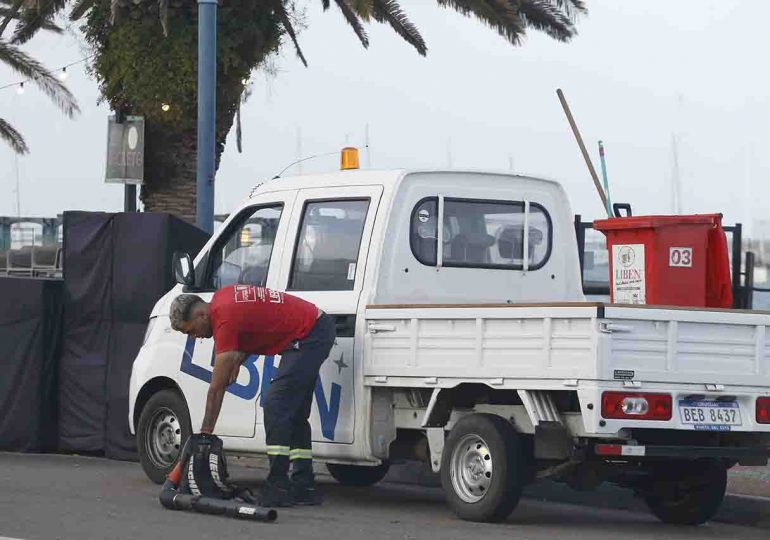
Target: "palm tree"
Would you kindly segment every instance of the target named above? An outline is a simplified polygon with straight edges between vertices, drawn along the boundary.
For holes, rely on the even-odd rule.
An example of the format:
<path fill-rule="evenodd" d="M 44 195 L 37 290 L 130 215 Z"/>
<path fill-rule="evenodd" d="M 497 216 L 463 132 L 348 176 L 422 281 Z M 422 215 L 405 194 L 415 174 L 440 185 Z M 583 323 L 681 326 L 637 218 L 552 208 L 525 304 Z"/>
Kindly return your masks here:
<path fill-rule="evenodd" d="M 85 37 L 94 49 L 95 59 L 92 68 L 104 97 L 113 109 L 145 116 L 145 180 L 141 196 L 147 211 L 169 211 L 194 222 L 195 210 L 196 95 L 197 65 L 196 27 L 197 6 L 193 0 L 1 0 L 11 4 L 5 19 L 15 16 L 20 19 L 11 39 L 14 44 L 23 43 L 46 25 L 52 24 L 56 15 L 68 7 L 71 20 L 85 19 Z M 243 83 L 254 69 L 260 67 L 287 42 L 291 42 L 302 63 L 308 65 L 295 28 L 303 23 L 297 0 L 234 0 L 221 4 L 218 15 L 217 132 L 216 160 L 217 164 L 247 88 Z M 540 31 L 559 41 L 569 41 L 576 33 L 576 18 L 587 11 L 582 0 L 436 0 L 438 5 L 481 20 L 513 45 L 520 45 L 528 29 Z M 427 46 L 418 30 L 402 10 L 398 0 L 321 0 L 323 10 L 329 10 L 333 3 L 366 48 L 370 43 L 364 25 L 372 21 L 388 25 L 421 55 L 427 55 Z M 0 24 L 0 40 L 5 27 Z"/>
<path fill-rule="evenodd" d="M 0 61 L 24 78 L 29 80 L 47 95 L 56 106 L 67 116 L 71 119 L 79 110 L 75 98 L 63 84 L 54 76 L 38 61 L 22 51 L 18 47 L 0 38 Z M 22 135 L 10 124 L 0 117 L 0 138 L 7 142 L 16 153 L 21 154 L 29 153 L 29 149 Z M 0 7 L 0 13 L 7 17 L 0 27 L 0 35 L 10 20 L 18 17 L 11 9 Z M 45 20 L 39 27 L 40 28 L 57 32 L 61 32 L 60 28 Z"/>

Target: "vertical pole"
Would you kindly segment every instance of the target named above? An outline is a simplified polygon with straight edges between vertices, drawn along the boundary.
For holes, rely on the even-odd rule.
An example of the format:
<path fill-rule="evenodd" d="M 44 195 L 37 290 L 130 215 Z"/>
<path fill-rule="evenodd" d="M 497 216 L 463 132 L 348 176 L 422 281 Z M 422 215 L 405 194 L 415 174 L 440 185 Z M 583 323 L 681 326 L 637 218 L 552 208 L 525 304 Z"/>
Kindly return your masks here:
<path fill-rule="evenodd" d="M 0 250 L 6 251 L 10 249 L 11 243 L 11 226 L 10 221 L 6 218 L 0 218 Z"/>
<path fill-rule="evenodd" d="M 124 212 L 136 212 L 136 185 L 132 184 L 124 184 Z"/>
<path fill-rule="evenodd" d="M 599 148 L 600 160 L 603 178 L 603 182 L 606 199 L 606 208 L 608 215 L 612 216 L 612 206 L 610 194 L 609 189 L 605 158 L 605 152 L 602 140 L 598 141 Z"/>
<path fill-rule="evenodd" d="M 213 232 L 215 156 L 216 106 L 216 50 L 217 4 L 216 0 L 198 0 L 198 120 L 197 143 L 197 177 L 196 222 L 197 226 L 211 235 Z"/>
<path fill-rule="evenodd" d="M 746 297 L 744 309 L 753 310 L 754 280 L 755 255 L 752 251 L 746 251 L 745 276 L 745 288 Z"/>
<path fill-rule="evenodd" d="M 740 309 L 745 307 L 744 289 L 741 278 L 742 254 L 742 223 L 737 223 L 732 229 L 732 271 L 733 299 L 734 308 Z"/>

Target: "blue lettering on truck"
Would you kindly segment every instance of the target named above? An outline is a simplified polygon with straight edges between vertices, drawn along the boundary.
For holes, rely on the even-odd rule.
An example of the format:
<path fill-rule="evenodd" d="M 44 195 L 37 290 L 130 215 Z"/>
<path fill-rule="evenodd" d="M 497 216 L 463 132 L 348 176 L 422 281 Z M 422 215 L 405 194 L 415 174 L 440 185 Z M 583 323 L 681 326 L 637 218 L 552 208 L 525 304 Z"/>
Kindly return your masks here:
<path fill-rule="evenodd" d="M 274 356 L 265 356 L 263 373 L 261 378 L 256 362 L 260 356 L 251 354 L 242 365 L 248 371 L 249 379 L 247 384 L 240 384 L 236 382 L 227 387 L 226 391 L 239 398 L 250 401 L 260 394 L 259 406 L 262 407 L 265 394 L 275 373 Z M 326 439 L 333 440 L 339 415 L 342 388 L 338 383 L 332 383 L 328 403 L 320 377 L 316 381 L 314 393 L 321 424 L 322 434 Z M 211 381 L 212 371 L 193 363 L 193 355 L 195 347 L 196 339 L 188 336 L 180 368 L 182 372 L 207 383 Z M 214 365 L 216 352 L 212 351 L 211 366 Z"/>

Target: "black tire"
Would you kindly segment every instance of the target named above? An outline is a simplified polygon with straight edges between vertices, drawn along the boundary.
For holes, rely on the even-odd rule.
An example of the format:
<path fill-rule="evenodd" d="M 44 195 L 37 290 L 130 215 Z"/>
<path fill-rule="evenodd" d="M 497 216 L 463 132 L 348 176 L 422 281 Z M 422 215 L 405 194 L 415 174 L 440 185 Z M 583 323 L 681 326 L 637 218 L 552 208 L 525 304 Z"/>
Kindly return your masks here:
<path fill-rule="evenodd" d="M 362 466 L 338 464 L 329 463 L 326 465 L 329 472 L 336 481 L 343 485 L 364 487 L 374 485 L 383 479 L 386 475 L 389 469 L 390 464 L 386 461 L 381 464 L 376 466 Z"/>
<path fill-rule="evenodd" d="M 526 469 L 521 438 L 509 422 L 498 416 L 486 414 L 473 414 L 463 418 L 454 426 L 445 442 L 441 466 L 441 482 L 447 503 L 462 520 L 482 522 L 497 522 L 506 519 L 518 504 L 526 479 Z"/>
<path fill-rule="evenodd" d="M 188 408 L 182 396 L 175 390 L 166 389 L 158 392 L 149 399 L 141 411 L 136 434 L 136 440 L 140 463 L 146 475 L 155 483 L 162 484 L 173 466 L 184 442 L 189 438 L 192 432 Z"/>
<path fill-rule="evenodd" d="M 700 525 L 711 519 L 717 512 L 722 503 L 725 494 L 727 482 L 727 468 L 719 461 L 703 461 L 668 466 L 653 472 L 652 493 L 645 496 L 646 502 L 652 513 L 664 523 L 680 525 Z"/>

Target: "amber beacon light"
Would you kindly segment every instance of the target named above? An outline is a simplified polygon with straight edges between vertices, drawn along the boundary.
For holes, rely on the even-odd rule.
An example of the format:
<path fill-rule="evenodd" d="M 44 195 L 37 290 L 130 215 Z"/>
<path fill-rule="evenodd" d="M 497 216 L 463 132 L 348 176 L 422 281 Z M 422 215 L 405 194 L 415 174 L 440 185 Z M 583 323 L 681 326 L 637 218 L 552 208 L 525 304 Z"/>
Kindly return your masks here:
<path fill-rule="evenodd" d="M 341 156 L 341 170 L 359 169 L 359 154 L 357 149 L 352 147 L 347 147 L 342 149 Z"/>

